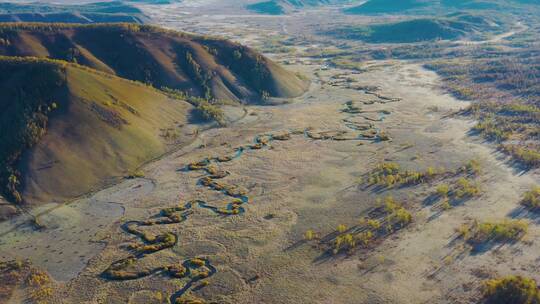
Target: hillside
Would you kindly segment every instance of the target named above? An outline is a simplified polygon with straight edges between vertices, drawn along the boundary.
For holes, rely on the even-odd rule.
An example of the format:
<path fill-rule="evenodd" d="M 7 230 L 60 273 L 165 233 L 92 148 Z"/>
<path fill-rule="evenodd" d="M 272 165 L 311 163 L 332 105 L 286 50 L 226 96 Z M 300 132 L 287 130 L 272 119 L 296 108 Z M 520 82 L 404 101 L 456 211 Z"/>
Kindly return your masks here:
<path fill-rule="evenodd" d="M 18 203 L 35 203 L 66 199 L 82 194 L 116 176 L 123 176 L 136 169 L 140 164 L 166 152 L 170 144 L 183 138 L 181 126 L 187 122 L 193 107 L 186 102 L 170 99 L 155 89 L 106 74 L 62 62 L 4 57 L 0 59 L 0 110 L 0 129 L 8 131 L 0 133 L 0 140 L 3 144 L 0 150 L 0 179 L 3 194 L 11 201 Z"/>
<path fill-rule="evenodd" d="M 446 13 L 450 10 L 498 10 L 502 9 L 511 10 L 517 5 L 524 4 L 540 4 L 540 2 L 533 0 L 492 0 L 490 1 L 484 0 L 402 0 L 398 1 L 394 0 L 369 0 L 364 3 L 345 9 L 345 13 L 352 14 L 391 14 L 417 12 L 422 13 L 433 13 L 434 11 L 440 13 Z"/>
<path fill-rule="evenodd" d="M 438 40 L 454 40 L 459 38 L 479 36 L 488 33 L 495 33 L 501 30 L 500 25 L 496 21 L 481 15 L 463 14 L 457 13 L 438 18 L 421 18 L 402 21 L 398 22 L 375 24 L 367 26 L 354 26 L 336 30 L 330 33 L 338 37 L 349 39 L 356 39 L 371 43 L 407 43 Z"/>
<path fill-rule="evenodd" d="M 271 0 L 272 1 L 267 1 L 259 2 L 252 4 L 246 6 L 247 9 L 254 12 L 261 14 L 274 15 L 281 15 L 286 13 L 286 9 L 285 8 L 279 1 Z"/>
<path fill-rule="evenodd" d="M 101 2 L 78 5 L 69 5 L 38 3 L 23 4 L 17 3 L 0 3 L 0 22 L 50 22 L 73 23 L 100 23 L 123 22 L 144 23 L 147 19 L 141 10 L 131 5 L 118 1 Z"/>
<path fill-rule="evenodd" d="M 260 14 L 275 15 L 280 15 L 285 14 L 291 10 L 306 7 L 310 7 L 315 6 L 337 4 L 343 4 L 351 1 L 345 0 L 270 0 L 268 1 L 263 1 L 250 4 L 246 5 L 247 9 Z"/>
<path fill-rule="evenodd" d="M 370 0 L 363 3 L 363 4 L 346 9 L 345 12 L 351 14 L 367 14 L 390 13 L 397 13 L 406 11 L 417 8 L 423 7 L 428 5 L 427 1 L 420 0 L 403 0 L 399 1 L 391 0 Z"/>
<path fill-rule="evenodd" d="M 191 95 L 214 99 L 241 102 L 257 102 L 269 97 L 294 97 L 302 94 L 307 87 L 307 83 L 256 52 L 244 46 L 222 39 L 198 36 L 165 30 L 150 26 L 128 24 L 70 25 L 62 24 L 0 24 L 0 55 L 45 57 L 70 61 L 125 78 L 150 84 L 158 88 L 165 87 L 182 90 Z"/>

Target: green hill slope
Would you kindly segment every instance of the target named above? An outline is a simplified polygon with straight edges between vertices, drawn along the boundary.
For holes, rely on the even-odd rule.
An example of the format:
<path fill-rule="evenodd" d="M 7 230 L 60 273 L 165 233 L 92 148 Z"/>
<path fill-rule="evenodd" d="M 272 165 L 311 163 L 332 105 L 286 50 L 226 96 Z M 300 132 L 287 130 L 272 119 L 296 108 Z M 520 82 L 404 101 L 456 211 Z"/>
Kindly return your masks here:
<path fill-rule="evenodd" d="M 293 97 L 302 94 L 307 87 L 307 83 L 251 49 L 226 40 L 191 35 L 160 29 L 155 27 L 129 24 L 75 25 L 54 24 L 0 24 L 0 54 L 8 56 L 26 56 L 45 57 L 70 61 L 74 62 L 129 79 L 144 82 L 159 87 L 167 87 L 182 90 L 191 95 L 216 99 L 251 102 L 260 101 L 261 96 L 280 97 Z"/>
<path fill-rule="evenodd" d="M 424 0 L 369 0 L 362 4 L 346 9 L 345 12 L 351 14 L 368 14 L 391 13 L 397 13 L 407 11 L 413 9 L 420 8 L 426 6 L 430 4 Z"/>
<path fill-rule="evenodd" d="M 349 3 L 351 0 L 267 0 L 246 5 L 247 9 L 260 14 L 275 15 L 282 15 L 293 9 L 297 9 L 305 7 L 310 7 L 323 5 L 342 4 Z"/>
<path fill-rule="evenodd" d="M 258 2 L 256 3 L 247 5 L 246 8 L 251 11 L 261 14 L 274 15 L 282 15 L 286 13 L 286 9 L 280 2 L 273 0 L 268 1 Z"/>
<path fill-rule="evenodd" d="M 516 5 L 531 4 L 540 4 L 538 0 L 369 0 L 361 4 L 345 9 L 345 13 L 352 14 L 398 14 L 414 12 L 419 12 L 423 14 L 431 14 L 435 13 L 439 14 L 457 10 L 502 10 L 508 12 L 516 8 Z"/>
<path fill-rule="evenodd" d="M 179 127 L 188 121 L 192 106 L 185 102 L 171 99 L 155 89 L 110 75 L 64 63 L 32 59 L 8 58 L 0 58 L 0 127 L 4 132 L 0 133 L 0 140 L 3 144 L 0 150 L 0 179 L 3 194 L 14 203 L 43 203 L 75 197 L 88 191 L 115 176 L 122 176 L 135 169 L 142 163 L 166 152 L 173 140 L 182 140 L 177 137 L 164 136 L 163 130 L 169 130 L 173 133 L 181 133 Z"/>
<path fill-rule="evenodd" d="M 455 13 L 444 17 L 432 18 L 422 18 L 390 23 L 376 24 L 366 26 L 352 27 L 348 27 L 332 31 L 331 34 L 341 38 L 361 40 L 372 43 L 407 43 L 438 40 L 452 40 L 468 36 L 469 37 L 478 36 L 489 33 L 495 33 L 499 31 L 503 28 L 496 21 L 481 15 L 476 15 L 460 13 Z"/>

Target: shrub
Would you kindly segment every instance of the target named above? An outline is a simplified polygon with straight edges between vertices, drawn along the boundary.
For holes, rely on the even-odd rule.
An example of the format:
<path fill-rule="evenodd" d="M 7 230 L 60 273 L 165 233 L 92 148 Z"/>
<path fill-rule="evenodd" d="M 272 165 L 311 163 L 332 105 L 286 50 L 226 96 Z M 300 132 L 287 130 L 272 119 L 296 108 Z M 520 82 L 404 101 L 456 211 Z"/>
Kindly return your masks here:
<path fill-rule="evenodd" d="M 385 197 L 385 202 L 384 211 L 387 215 L 387 219 L 391 226 L 397 225 L 401 228 L 403 227 L 412 221 L 412 217 L 411 213 L 404 208 L 399 204 L 391 196 Z M 374 228 L 377 229 L 379 228 Z"/>
<path fill-rule="evenodd" d="M 462 224 L 457 230 L 457 232 L 459 236 L 460 237 L 466 240 L 470 239 L 471 233 L 470 225 L 464 224 Z"/>
<path fill-rule="evenodd" d="M 399 208 L 399 205 L 397 204 L 392 196 L 388 196 L 384 198 L 384 211 L 387 213 L 392 213 L 397 209 Z"/>
<path fill-rule="evenodd" d="M 457 189 L 455 190 L 455 194 L 456 198 L 460 199 L 463 198 L 468 198 L 476 196 L 480 194 L 480 189 L 478 185 L 476 183 L 472 182 L 468 179 L 462 177 L 462 178 L 458 179 L 457 184 Z"/>
<path fill-rule="evenodd" d="M 189 263 L 193 265 L 193 266 L 200 267 L 204 266 L 206 265 L 206 261 L 202 259 L 198 258 L 194 258 L 190 260 L 189 259 Z"/>
<path fill-rule="evenodd" d="M 51 280 L 49 276 L 45 272 L 34 270 L 29 276 L 26 281 L 27 285 L 31 287 L 30 297 L 34 303 L 43 304 L 47 303 L 47 299 L 52 296 L 53 292 L 51 285 Z"/>
<path fill-rule="evenodd" d="M 339 236 L 335 239 L 333 253 L 336 254 L 338 253 L 342 250 L 349 250 L 349 251 L 355 248 L 356 246 L 356 242 L 353 235 L 351 234 L 345 234 Z"/>
<path fill-rule="evenodd" d="M 402 208 L 397 209 L 394 213 L 389 216 L 389 221 L 401 227 L 403 227 L 408 224 L 412 221 L 412 216 L 410 212 L 405 209 L 401 207 Z"/>
<path fill-rule="evenodd" d="M 503 145 L 501 147 L 504 152 L 511 155 L 519 161 L 529 167 L 535 168 L 540 166 L 540 153 L 536 150 L 526 148 L 513 145 Z"/>
<path fill-rule="evenodd" d="M 492 241 L 498 242 L 517 241 L 521 239 L 528 231 L 528 224 L 526 221 L 518 220 L 505 220 L 501 222 L 489 222 L 479 223 L 475 222 L 472 228 L 473 234 L 471 237 L 472 242 L 480 243 Z"/>
<path fill-rule="evenodd" d="M 366 217 L 361 217 L 358 222 L 359 225 L 362 226 L 366 225 L 367 221 Z"/>
<path fill-rule="evenodd" d="M 210 272 L 207 270 L 193 270 L 191 271 L 192 277 L 192 279 L 195 280 L 195 281 L 204 279 L 209 277 L 210 276 Z"/>
<path fill-rule="evenodd" d="M 494 141 L 501 142 L 506 140 L 510 137 L 511 133 L 510 131 L 501 129 L 495 121 L 491 120 L 483 120 L 473 127 L 473 130 L 478 132 L 482 134 L 487 138 Z"/>
<path fill-rule="evenodd" d="M 197 107 L 197 109 L 202 115 L 206 120 L 212 120 L 216 121 L 219 125 L 224 125 L 225 123 L 225 119 L 224 112 L 216 105 L 211 104 L 207 101 L 200 101 Z"/>
<path fill-rule="evenodd" d="M 536 186 L 531 189 L 531 190 L 526 192 L 523 197 L 521 204 L 530 209 L 534 210 L 538 210 L 540 207 L 540 186 Z"/>
<path fill-rule="evenodd" d="M 374 230 L 378 230 L 381 226 L 381 224 L 379 220 L 373 219 L 368 219 L 367 221 L 367 225 L 370 229 Z"/>
<path fill-rule="evenodd" d="M 185 277 L 187 273 L 187 269 L 184 266 L 180 265 L 170 265 L 172 266 L 165 267 L 165 269 L 167 272 L 169 276 L 176 278 L 181 278 Z"/>
<path fill-rule="evenodd" d="M 441 185 L 437 186 L 436 191 L 439 196 L 444 197 L 448 196 L 449 190 L 449 185 L 447 184 L 439 184 Z"/>
<path fill-rule="evenodd" d="M 315 232 L 312 230 L 311 229 L 307 230 L 304 234 L 304 239 L 308 241 L 310 241 L 314 239 L 315 237 Z"/>
<path fill-rule="evenodd" d="M 371 241 L 374 237 L 374 234 L 370 231 L 366 231 L 361 233 L 357 236 L 358 239 L 362 244 L 363 245 L 367 247 Z"/>
<path fill-rule="evenodd" d="M 51 281 L 49 277 L 46 273 L 39 271 L 33 271 L 28 278 L 26 283 L 31 286 L 36 287 L 41 287 L 41 286 L 49 284 Z"/>
<path fill-rule="evenodd" d="M 204 119 L 208 120 L 212 120 L 216 121 L 220 125 L 225 125 L 225 118 L 224 113 L 221 108 L 211 102 L 211 100 L 203 98 L 191 96 L 182 91 L 165 87 L 162 87 L 161 90 L 171 98 L 179 100 L 183 100 L 188 102 L 194 106 Z"/>
<path fill-rule="evenodd" d="M 452 208 L 452 204 L 451 206 L 449 199 L 446 197 L 444 197 L 442 201 L 440 206 L 442 210 L 448 210 Z"/>
<path fill-rule="evenodd" d="M 338 225 L 336 230 L 340 233 L 342 233 L 346 231 L 347 230 L 347 226 L 343 224 L 339 224 L 341 225 Z"/>
<path fill-rule="evenodd" d="M 490 280 L 485 283 L 484 291 L 483 293 L 487 303 L 492 304 L 540 304 L 540 293 L 535 280 L 519 276 L 509 276 L 507 277 Z"/>
<path fill-rule="evenodd" d="M 447 172 L 443 169 L 439 171 L 433 167 L 428 167 L 425 172 L 420 172 L 404 170 L 400 169 L 399 163 L 385 163 L 380 164 L 371 172 L 366 181 L 370 185 L 376 185 L 388 187 L 392 187 L 395 185 L 413 185 L 420 184 L 433 179 Z"/>
<path fill-rule="evenodd" d="M 30 296 L 34 303 L 39 304 L 46 304 L 48 303 L 47 299 L 51 297 L 53 293 L 53 289 L 50 287 L 41 287 L 31 291 Z"/>
<path fill-rule="evenodd" d="M 472 174 L 477 175 L 481 172 L 481 167 L 480 163 L 476 160 L 472 159 L 467 163 L 465 167 L 468 173 Z"/>

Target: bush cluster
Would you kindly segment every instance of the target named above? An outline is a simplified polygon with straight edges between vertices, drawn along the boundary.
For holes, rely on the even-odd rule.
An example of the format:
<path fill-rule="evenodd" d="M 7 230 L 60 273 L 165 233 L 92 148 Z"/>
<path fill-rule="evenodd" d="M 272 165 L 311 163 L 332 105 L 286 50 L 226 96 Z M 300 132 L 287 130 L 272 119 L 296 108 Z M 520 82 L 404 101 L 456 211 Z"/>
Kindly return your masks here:
<path fill-rule="evenodd" d="M 538 210 L 540 207 L 540 186 L 536 186 L 531 189 L 531 190 L 526 192 L 523 197 L 521 204 L 528 208 L 532 210 Z"/>
<path fill-rule="evenodd" d="M 510 276 L 502 278 L 493 279 L 486 282 L 483 293 L 485 299 L 488 304 L 540 304 L 540 292 L 535 280 L 519 276 Z"/>

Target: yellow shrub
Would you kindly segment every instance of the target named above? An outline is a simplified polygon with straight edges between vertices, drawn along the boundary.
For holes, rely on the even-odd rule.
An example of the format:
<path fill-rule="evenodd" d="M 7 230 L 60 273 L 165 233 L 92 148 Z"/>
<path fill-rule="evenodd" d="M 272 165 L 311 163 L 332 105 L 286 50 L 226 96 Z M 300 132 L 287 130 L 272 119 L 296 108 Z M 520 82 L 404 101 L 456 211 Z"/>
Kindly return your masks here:
<path fill-rule="evenodd" d="M 531 189 L 531 190 L 526 192 L 521 202 L 521 204 L 528 208 L 533 209 L 538 209 L 540 206 L 540 187 L 536 186 Z"/>
<path fill-rule="evenodd" d="M 310 241 L 314 239 L 315 237 L 315 232 L 312 230 L 310 229 L 306 231 L 304 235 L 304 239 Z"/>
<path fill-rule="evenodd" d="M 437 194 L 442 197 L 444 197 L 448 195 L 449 191 L 449 185 L 447 184 L 440 184 L 436 189 Z"/>
<path fill-rule="evenodd" d="M 519 276 L 509 276 L 507 277 L 490 280 L 485 283 L 484 292 L 484 297 L 487 303 L 494 304 L 540 304 L 540 293 L 535 280 Z"/>
<path fill-rule="evenodd" d="M 381 226 L 381 222 L 375 219 L 368 219 L 367 222 L 368 227 L 373 230 L 378 230 Z"/>

